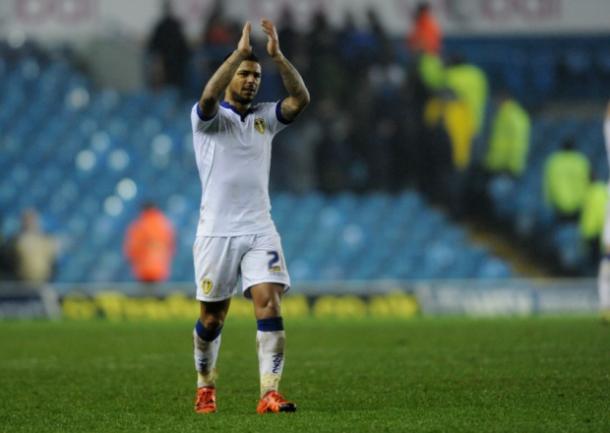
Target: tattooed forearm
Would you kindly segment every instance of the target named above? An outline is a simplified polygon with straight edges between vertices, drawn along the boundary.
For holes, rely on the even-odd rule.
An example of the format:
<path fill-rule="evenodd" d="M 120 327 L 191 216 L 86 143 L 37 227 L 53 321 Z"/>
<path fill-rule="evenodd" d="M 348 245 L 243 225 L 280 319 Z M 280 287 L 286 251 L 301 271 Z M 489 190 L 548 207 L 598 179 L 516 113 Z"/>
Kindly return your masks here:
<path fill-rule="evenodd" d="M 284 86 L 290 97 L 294 99 L 298 106 L 298 111 L 302 110 L 309 102 L 310 96 L 307 88 L 301 76 L 294 66 L 283 56 L 279 56 L 274 59 L 280 73 Z"/>

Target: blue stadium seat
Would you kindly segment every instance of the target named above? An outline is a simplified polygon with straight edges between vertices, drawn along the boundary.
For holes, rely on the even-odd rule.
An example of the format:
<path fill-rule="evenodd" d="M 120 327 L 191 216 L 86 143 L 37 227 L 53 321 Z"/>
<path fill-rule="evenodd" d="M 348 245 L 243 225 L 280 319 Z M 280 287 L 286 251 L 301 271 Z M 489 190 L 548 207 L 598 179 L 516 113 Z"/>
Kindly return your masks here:
<path fill-rule="evenodd" d="M 487 258 L 480 267 L 476 276 L 478 278 L 488 278 L 492 279 L 507 278 L 513 275 L 509 266 L 505 262 L 500 260 L 496 258 Z"/>

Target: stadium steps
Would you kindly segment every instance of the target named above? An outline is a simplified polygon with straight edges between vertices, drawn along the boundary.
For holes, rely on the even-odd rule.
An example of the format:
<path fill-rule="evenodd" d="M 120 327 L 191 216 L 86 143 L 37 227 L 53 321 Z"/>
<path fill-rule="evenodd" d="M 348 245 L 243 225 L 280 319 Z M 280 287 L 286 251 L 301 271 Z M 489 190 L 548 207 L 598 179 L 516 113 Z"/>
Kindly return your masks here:
<path fill-rule="evenodd" d="M 547 264 L 539 258 L 529 253 L 520 245 L 511 240 L 508 235 L 501 233 L 494 224 L 477 218 L 473 218 L 463 222 L 463 226 L 467 231 L 470 240 L 474 243 L 482 245 L 489 249 L 492 253 L 510 264 L 516 273 L 524 277 L 550 277 L 553 273 Z"/>

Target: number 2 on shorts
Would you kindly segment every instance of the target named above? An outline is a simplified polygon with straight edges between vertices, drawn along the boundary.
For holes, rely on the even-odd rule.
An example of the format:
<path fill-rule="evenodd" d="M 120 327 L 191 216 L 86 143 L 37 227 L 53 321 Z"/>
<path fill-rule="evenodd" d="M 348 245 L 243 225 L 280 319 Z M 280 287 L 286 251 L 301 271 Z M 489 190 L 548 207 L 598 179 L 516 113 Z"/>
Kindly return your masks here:
<path fill-rule="evenodd" d="M 267 255 L 271 256 L 271 257 L 268 263 L 268 269 L 272 272 L 280 272 L 281 270 L 279 263 L 280 262 L 279 255 L 277 251 L 269 251 L 268 250 Z"/>

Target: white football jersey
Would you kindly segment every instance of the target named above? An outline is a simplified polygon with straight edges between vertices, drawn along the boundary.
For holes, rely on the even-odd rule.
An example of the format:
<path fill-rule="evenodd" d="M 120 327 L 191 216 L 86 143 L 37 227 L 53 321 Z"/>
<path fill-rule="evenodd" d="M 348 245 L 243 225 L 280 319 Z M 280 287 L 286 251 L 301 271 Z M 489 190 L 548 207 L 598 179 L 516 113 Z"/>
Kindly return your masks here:
<path fill-rule="evenodd" d="M 191 116 L 193 142 L 197 165 L 202 186 L 202 195 L 197 236 L 230 236 L 267 233 L 276 230 L 270 215 L 271 208 L 268 188 L 271 158 L 271 146 L 274 135 L 285 127 L 287 123 L 281 116 L 280 107 L 281 102 L 256 104 L 242 117 L 233 106 L 223 101 L 219 106 L 217 114 L 210 119 L 206 119 L 200 111 L 198 103 L 193 106 Z"/>

